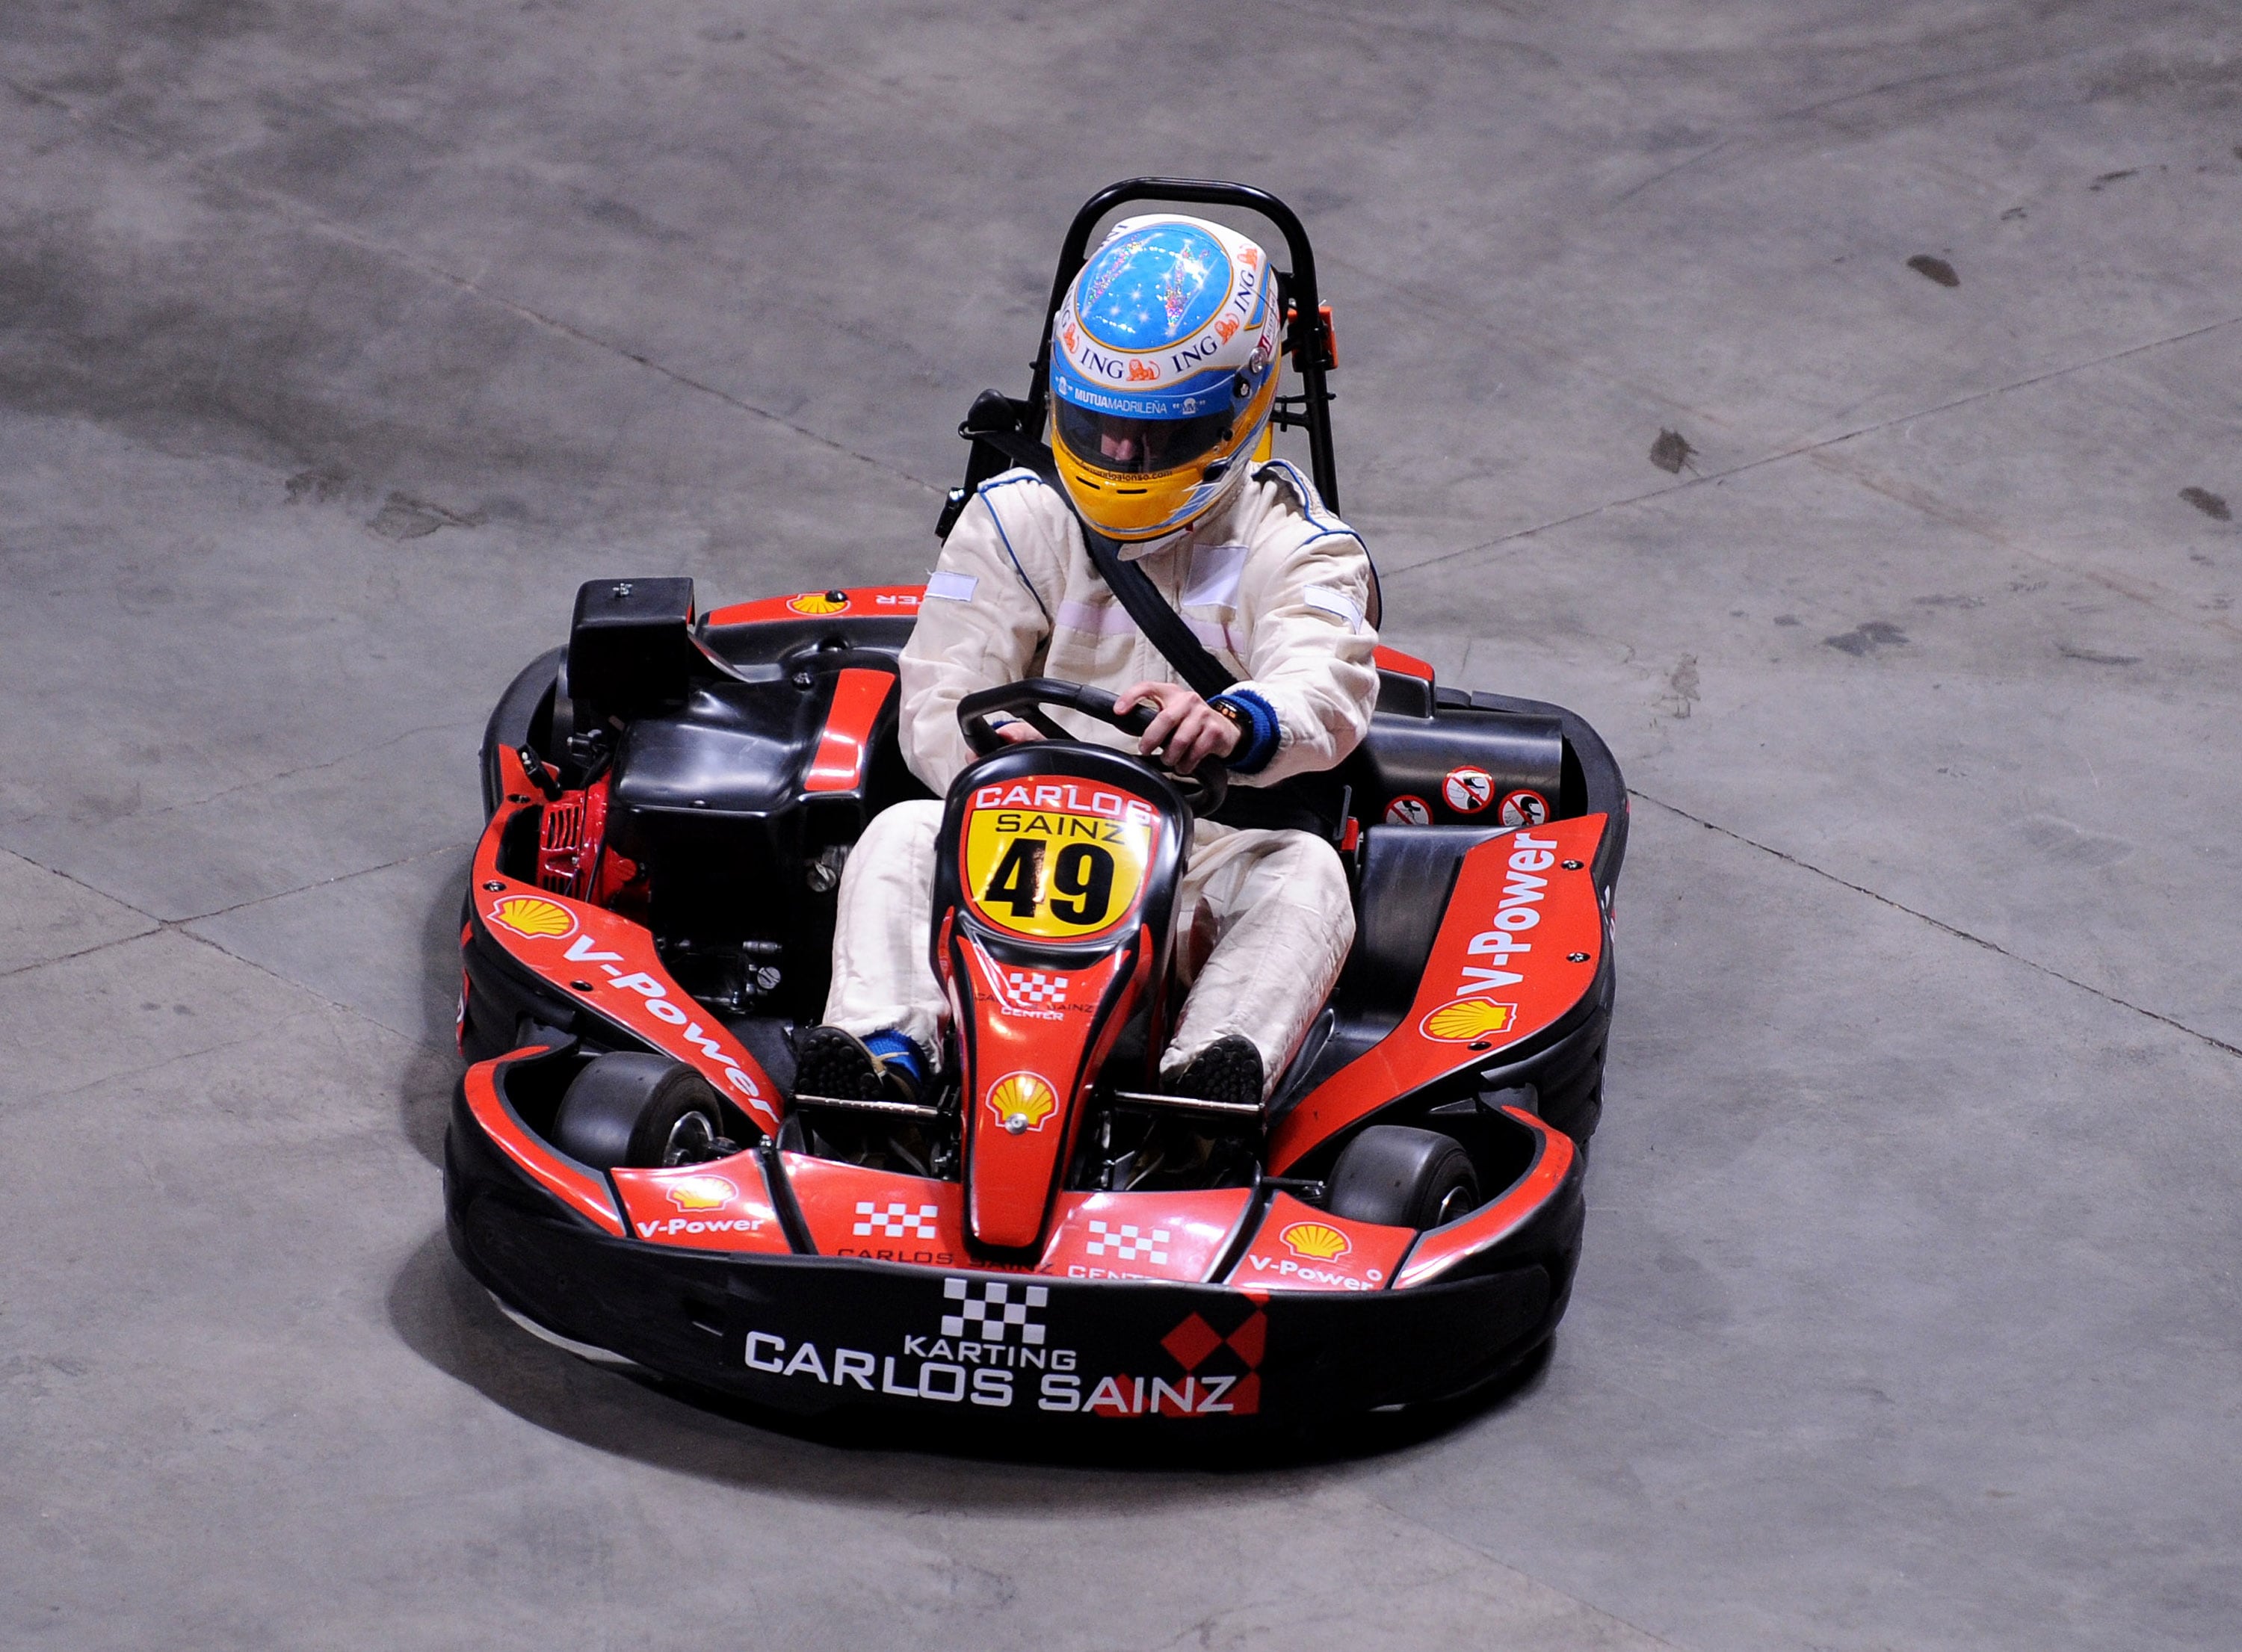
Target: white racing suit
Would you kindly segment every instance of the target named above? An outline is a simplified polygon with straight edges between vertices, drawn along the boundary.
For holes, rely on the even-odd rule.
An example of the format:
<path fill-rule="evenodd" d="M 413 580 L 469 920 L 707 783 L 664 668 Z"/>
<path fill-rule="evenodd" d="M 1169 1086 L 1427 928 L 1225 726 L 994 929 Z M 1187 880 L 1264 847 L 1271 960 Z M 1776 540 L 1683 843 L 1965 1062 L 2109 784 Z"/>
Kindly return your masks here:
<path fill-rule="evenodd" d="M 1264 766 L 1232 785 L 1259 785 L 1337 765 L 1366 733 L 1377 692 L 1369 559 L 1353 532 L 1323 510 L 1310 482 L 1280 461 L 1245 474 L 1229 498 L 1181 532 L 1120 553 L 1140 565 L 1202 642 L 1276 717 L 1278 743 Z M 939 793 L 975 758 L 956 720 L 958 700 L 978 690 L 1037 675 L 1084 683 L 1116 692 L 1138 681 L 1181 680 L 1095 572 L 1073 512 L 1053 488 L 1024 468 L 984 483 L 949 536 L 901 663 L 903 752 L 914 773 Z M 1172 1074 L 1224 1035 L 1242 1034 L 1260 1052 L 1266 1087 L 1273 1087 L 1335 983 L 1355 931 L 1346 874 L 1331 844 L 1304 831 L 1241 829 L 1197 821 L 1176 910 L 1178 968 L 1189 989 L 1160 1069 Z M 893 1027 L 934 1052 L 947 1008 L 929 958 L 935 845 L 943 804 L 919 800 L 894 806 L 872 821 L 843 868 L 827 1022 L 860 1037 Z M 1051 717 L 1085 739 L 1133 752 L 1135 741 L 1107 725 L 1055 708 Z"/>

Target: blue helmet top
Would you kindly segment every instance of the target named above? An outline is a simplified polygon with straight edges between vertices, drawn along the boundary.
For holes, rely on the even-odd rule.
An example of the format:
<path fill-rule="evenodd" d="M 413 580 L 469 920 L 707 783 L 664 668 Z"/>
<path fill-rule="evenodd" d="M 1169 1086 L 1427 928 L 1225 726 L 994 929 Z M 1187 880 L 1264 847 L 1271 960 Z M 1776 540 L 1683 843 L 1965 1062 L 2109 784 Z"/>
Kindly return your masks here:
<path fill-rule="evenodd" d="M 1232 265 L 1228 252 L 1214 237 L 1194 224 L 1170 222 L 1158 224 L 1113 239 L 1086 264 L 1077 283 L 1076 317 L 1088 335 L 1111 350 L 1155 352 L 1205 326 L 1232 291 Z"/>
<path fill-rule="evenodd" d="M 1218 224 L 1172 215 L 1128 219 L 1116 225 L 1071 285 L 1055 319 L 1051 385 L 1057 401 L 1110 416 L 1178 420 L 1233 411 L 1253 399 L 1274 368 L 1278 345 L 1265 257 L 1253 242 Z"/>

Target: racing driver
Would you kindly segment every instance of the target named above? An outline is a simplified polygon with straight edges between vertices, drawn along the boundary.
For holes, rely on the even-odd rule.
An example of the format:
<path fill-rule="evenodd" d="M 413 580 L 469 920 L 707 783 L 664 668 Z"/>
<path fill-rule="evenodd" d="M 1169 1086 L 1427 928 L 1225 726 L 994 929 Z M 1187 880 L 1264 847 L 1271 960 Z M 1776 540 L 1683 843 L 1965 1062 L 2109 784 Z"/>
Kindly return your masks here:
<path fill-rule="evenodd" d="M 903 751 L 913 772 L 938 793 L 975 758 L 957 725 L 957 701 L 975 691 L 1039 675 L 1112 690 L 1117 712 L 1145 704 L 1157 713 L 1134 746 L 1185 773 L 1211 755 L 1248 787 L 1336 766 L 1363 738 L 1375 699 L 1373 580 L 1364 545 L 1289 463 L 1260 463 L 1276 391 L 1283 317 L 1262 248 L 1225 227 L 1189 217 L 1155 214 L 1118 223 L 1075 278 L 1053 322 L 1051 452 L 1061 488 L 1020 467 L 983 483 L 948 536 L 901 664 Z M 1177 905 L 1178 971 L 1190 989 L 1158 1067 L 1171 1094 L 1263 1105 L 1335 983 L 1355 931 L 1348 886 L 1332 845 L 1306 830 L 1246 828 L 1198 820 Z M 935 1069 L 946 1005 L 929 957 L 935 845 L 943 805 L 929 799 L 895 805 L 872 820 L 843 869 L 826 1022 L 799 1038 L 797 1088 L 811 1094 L 915 1097 Z M 1138 626 L 1095 571 L 1082 525 L 1113 540 L 1237 683 L 1204 699 Z M 1053 711 L 1071 733 L 1126 749 L 1130 738 L 1101 723 Z M 1024 723 L 1009 722 L 1006 739 L 1036 739 Z"/>

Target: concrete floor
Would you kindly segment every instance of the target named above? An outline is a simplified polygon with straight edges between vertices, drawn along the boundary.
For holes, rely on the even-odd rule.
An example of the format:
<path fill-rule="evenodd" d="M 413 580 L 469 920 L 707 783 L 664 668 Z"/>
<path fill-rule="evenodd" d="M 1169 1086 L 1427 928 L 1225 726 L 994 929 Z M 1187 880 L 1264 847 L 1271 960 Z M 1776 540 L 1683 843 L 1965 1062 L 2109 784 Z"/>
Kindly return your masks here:
<path fill-rule="evenodd" d="M 2241 616 L 2242 198 L 2242 15 L 2220 0 L 1707 0 L 1668 3 L 968 7 L 601 0 L 10 0 L 0 23 L 0 1155 L 15 1205 L 0 1281 L 0 1642 L 10 1647 L 2065 1649 L 2232 1647 L 2242 1635 L 2238 1180 L 2242 1180 Z M 479 819 L 472 752 L 495 691 L 561 631 L 579 579 L 675 569 L 715 599 L 918 573 L 970 394 L 1020 383 L 1060 231 L 1095 186 L 1158 170 L 1262 182 L 1309 217 L 1339 319 L 1343 501 L 1385 567 L 1389 637 L 1460 683 L 1566 700 L 1600 725 L 1639 789 L 1618 933 L 1624 983 L 1580 1287 L 1547 1368 L 1513 1397 L 1426 1441 L 1301 1467 L 1122 1472 L 837 1448 L 719 1418 L 558 1354 L 499 1319 L 444 1248 L 438 1194 L 458 880 Z M 1691 450 L 1673 474 L 1648 457 L 1665 430 Z"/>

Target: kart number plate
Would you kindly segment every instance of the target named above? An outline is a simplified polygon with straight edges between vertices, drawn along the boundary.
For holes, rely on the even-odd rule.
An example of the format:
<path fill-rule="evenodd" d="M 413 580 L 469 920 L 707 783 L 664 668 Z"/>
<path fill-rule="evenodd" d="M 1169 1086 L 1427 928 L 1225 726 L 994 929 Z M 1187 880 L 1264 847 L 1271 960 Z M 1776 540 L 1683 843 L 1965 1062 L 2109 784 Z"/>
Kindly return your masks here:
<path fill-rule="evenodd" d="M 985 786 L 974 797 L 962 836 L 965 900 L 977 917 L 996 928 L 1026 937 L 1061 940 L 1090 940 L 1110 933 L 1135 915 L 1160 822 L 1150 804 L 1128 794 L 1078 783 L 1021 782 Z"/>

